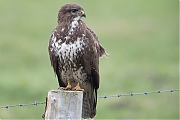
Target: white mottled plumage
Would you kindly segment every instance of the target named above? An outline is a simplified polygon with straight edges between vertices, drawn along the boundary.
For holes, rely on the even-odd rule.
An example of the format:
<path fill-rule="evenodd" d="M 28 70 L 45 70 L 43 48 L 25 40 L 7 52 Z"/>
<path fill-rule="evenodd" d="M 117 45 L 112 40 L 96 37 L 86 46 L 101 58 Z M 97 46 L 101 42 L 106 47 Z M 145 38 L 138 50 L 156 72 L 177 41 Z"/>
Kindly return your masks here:
<path fill-rule="evenodd" d="M 51 51 L 53 51 L 54 50 L 56 54 L 57 55 L 61 55 L 63 57 L 64 60 L 71 60 L 71 62 L 74 58 L 74 56 L 76 57 L 78 52 L 82 52 L 80 51 L 84 50 L 85 44 L 82 39 L 84 39 L 79 37 L 78 37 L 76 41 L 74 43 L 70 42 L 67 44 L 66 41 L 64 43 L 60 43 L 63 41 L 59 40 L 56 41 L 56 36 L 55 38 L 53 33 L 52 35 L 52 46 Z M 69 36 L 64 37 L 66 38 L 66 40 L 70 38 Z M 68 58 L 66 59 L 64 59 L 64 58 Z"/>
<path fill-rule="evenodd" d="M 68 31 L 69 35 L 70 33 L 71 35 L 74 30 L 78 25 L 78 21 L 80 18 L 81 17 L 77 17 L 75 18 L 74 18 L 70 26 L 70 30 Z"/>

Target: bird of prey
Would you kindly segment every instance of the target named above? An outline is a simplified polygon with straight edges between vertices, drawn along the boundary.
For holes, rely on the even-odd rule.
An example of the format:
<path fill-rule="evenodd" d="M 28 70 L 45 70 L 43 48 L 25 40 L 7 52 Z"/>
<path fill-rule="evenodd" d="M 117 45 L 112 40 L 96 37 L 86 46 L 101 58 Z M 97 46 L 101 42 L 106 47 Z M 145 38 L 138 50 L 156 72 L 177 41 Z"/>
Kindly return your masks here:
<path fill-rule="evenodd" d="M 82 118 L 86 119 L 87 118 L 93 118 L 96 114 L 97 95 L 97 91 L 99 87 L 99 58 L 103 56 L 107 56 L 108 54 L 105 49 L 101 46 L 95 33 L 82 21 L 82 17 L 87 17 L 82 7 L 76 4 L 67 4 L 62 6 L 58 13 L 58 24 L 53 31 L 50 37 L 48 49 L 51 63 L 55 73 L 57 76 L 60 88 L 64 90 L 82 90 L 83 92 Z"/>

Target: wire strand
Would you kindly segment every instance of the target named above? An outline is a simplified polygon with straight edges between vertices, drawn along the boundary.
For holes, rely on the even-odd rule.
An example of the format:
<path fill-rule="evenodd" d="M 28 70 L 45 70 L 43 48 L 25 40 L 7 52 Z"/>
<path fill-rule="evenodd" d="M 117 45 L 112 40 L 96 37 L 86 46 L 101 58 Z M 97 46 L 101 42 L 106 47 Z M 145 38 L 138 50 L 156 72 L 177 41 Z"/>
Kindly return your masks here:
<path fill-rule="evenodd" d="M 180 90 L 180 89 L 173 89 L 169 90 L 160 90 L 149 92 L 144 91 L 146 92 L 140 92 L 134 93 L 124 94 L 110 95 L 98 96 L 98 98 L 105 98 L 103 99 L 112 98 L 117 98 L 130 96 L 145 95 L 153 94 L 168 93 L 179 92 Z M 14 107 L 18 107 L 33 106 L 37 106 L 39 104 L 44 104 L 47 102 L 40 102 L 36 101 L 33 103 L 26 104 L 22 104 L 8 105 L 0 106 L 0 108 L 4 108 L 8 109 Z"/>

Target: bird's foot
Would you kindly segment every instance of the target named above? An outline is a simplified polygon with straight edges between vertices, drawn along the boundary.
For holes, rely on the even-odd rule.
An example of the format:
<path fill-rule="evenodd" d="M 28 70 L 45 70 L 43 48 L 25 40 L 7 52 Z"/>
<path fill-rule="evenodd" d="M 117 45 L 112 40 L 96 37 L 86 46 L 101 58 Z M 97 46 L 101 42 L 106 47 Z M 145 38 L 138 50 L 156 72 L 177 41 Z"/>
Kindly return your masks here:
<path fill-rule="evenodd" d="M 63 90 L 71 90 L 72 88 L 70 82 L 71 81 L 68 81 L 68 85 L 65 87 L 59 87 Z"/>
<path fill-rule="evenodd" d="M 77 91 L 83 91 L 85 90 L 80 87 L 79 82 L 78 83 L 73 89 L 72 87 L 72 90 Z"/>

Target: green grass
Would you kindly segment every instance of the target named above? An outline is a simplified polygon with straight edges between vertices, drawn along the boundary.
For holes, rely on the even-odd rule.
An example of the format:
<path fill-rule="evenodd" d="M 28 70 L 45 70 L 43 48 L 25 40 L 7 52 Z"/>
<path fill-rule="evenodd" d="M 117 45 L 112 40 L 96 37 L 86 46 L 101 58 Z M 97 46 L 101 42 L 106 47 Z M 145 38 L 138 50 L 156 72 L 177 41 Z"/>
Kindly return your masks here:
<path fill-rule="evenodd" d="M 178 13 L 178 1 L 168 0 L 120 0 L 107 1 L 99 0 L 85 1 L 81 0 L 77 1 L 69 0 L 65 2 L 57 0 L 52 1 L 8 0 L 1 0 L 0 3 L 0 86 L 0 105 L 8 105 L 22 103 L 31 103 L 35 101 L 44 101 L 48 91 L 54 88 L 58 88 L 58 83 L 50 63 L 47 48 L 48 44 L 48 40 L 53 29 L 57 24 L 57 13 L 61 6 L 67 3 L 79 3 L 85 10 L 87 16 L 84 20 L 88 26 L 94 30 L 98 36 L 101 43 L 107 50 L 110 54 L 108 59 L 104 58 L 100 58 L 100 71 L 101 79 L 100 88 L 98 92 L 98 96 L 107 95 L 115 95 L 121 93 L 125 93 L 149 91 L 168 89 L 179 88 L 179 45 L 178 32 L 179 28 Z M 97 114 L 96 119 L 179 119 L 179 93 L 163 93 L 144 96 L 128 97 L 105 99 L 98 99 Z M 21 107 L 7 109 L 0 109 L 0 119 L 40 119 L 44 109 L 44 104 L 39 106 Z"/>

